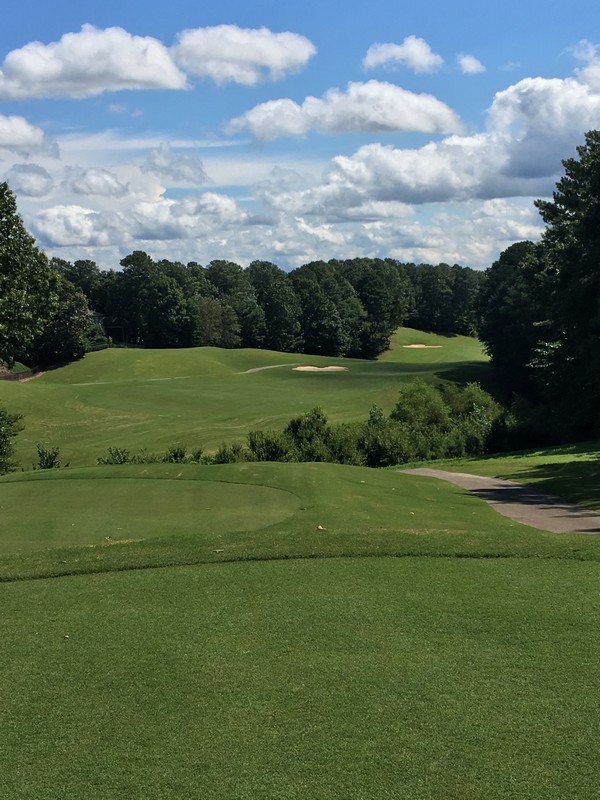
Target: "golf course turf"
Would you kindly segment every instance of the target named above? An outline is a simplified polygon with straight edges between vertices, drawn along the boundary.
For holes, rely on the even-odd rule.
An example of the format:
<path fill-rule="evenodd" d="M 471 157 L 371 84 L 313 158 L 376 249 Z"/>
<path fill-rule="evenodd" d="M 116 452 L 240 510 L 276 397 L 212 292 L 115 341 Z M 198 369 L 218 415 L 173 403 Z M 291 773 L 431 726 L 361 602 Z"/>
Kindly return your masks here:
<path fill-rule="evenodd" d="M 158 449 L 178 441 L 209 448 L 224 439 L 240 442 L 248 428 L 275 426 L 317 403 L 338 420 L 363 417 L 372 402 L 390 408 L 399 382 L 418 374 L 435 381 L 487 369 L 477 343 L 401 330 L 386 360 L 370 363 L 251 351 L 106 351 L 22 385 L 0 384 L 0 402 L 26 416 L 19 452 L 25 465 L 33 461 L 36 440 L 59 446 L 71 468 L 19 472 L 0 478 L 0 796 L 17 800 L 314 800 L 589 800 L 598 792 L 600 731 L 600 537 L 551 534 L 510 521 L 467 492 L 446 482 L 396 472 L 330 464 L 162 464 L 97 466 L 94 459 L 112 445 Z M 444 462 L 442 468 L 528 481 L 575 501 L 600 509 L 597 447 L 591 445 L 498 458 Z M 350 366 L 344 373 L 293 373 L 295 363 Z M 289 361 L 291 366 L 245 372 Z"/>

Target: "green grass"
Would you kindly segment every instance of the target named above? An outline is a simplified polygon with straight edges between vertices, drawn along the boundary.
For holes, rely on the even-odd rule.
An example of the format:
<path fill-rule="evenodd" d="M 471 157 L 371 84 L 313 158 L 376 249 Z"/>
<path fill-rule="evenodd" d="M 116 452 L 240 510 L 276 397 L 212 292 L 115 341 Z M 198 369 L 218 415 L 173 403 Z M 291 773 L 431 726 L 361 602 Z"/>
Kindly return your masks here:
<path fill-rule="evenodd" d="M 0 797 L 21 800 L 476 800 L 588 800 L 598 794 L 600 731 L 600 538 L 557 534 L 531 529 L 497 514 L 481 500 L 448 483 L 397 472 L 327 464 L 280 464 L 87 466 L 111 444 L 161 449 L 179 440 L 191 446 L 240 439 L 250 427 L 277 425 L 318 402 L 337 420 L 363 416 L 372 402 L 391 408 L 399 383 L 420 374 L 430 380 L 461 379 L 487 367 L 476 342 L 400 331 L 392 351 L 378 362 L 351 362 L 255 351 L 104 351 L 23 385 L 0 384 L 0 400 L 25 413 L 27 439 L 20 450 L 32 461 L 35 440 L 61 446 L 61 457 L 74 463 L 69 469 L 16 473 L 0 478 Z M 590 445 L 485 459 L 438 463 L 448 469 L 517 478 L 599 507 L 598 449 Z M 241 375 L 249 368 L 298 363 L 349 365 L 347 374 L 294 373 L 288 367 Z M 404 350 L 403 344 L 440 342 L 442 349 Z"/>
<path fill-rule="evenodd" d="M 389 412 L 396 401 L 399 385 L 419 375 L 430 381 L 484 379 L 489 368 L 478 342 L 460 337 L 436 337 L 405 329 L 396 336 L 393 349 L 381 360 L 372 362 L 250 350 L 222 350 L 214 348 L 171 350 L 111 349 L 88 354 L 85 359 L 22 384 L 0 382 L 0 403 L 23 414 L 26 428 L 17 440 L 17 456 L 26 469 L 36 460 L 36 441 L 61 448 L 61 460 L 74 466 L 91 465 L 111 446 L 118 445 L 134 451 L 145 448 L 163 451 L 177 441 L 214 450 L 223 442 L 242 442 L 250 428 L 283 427 L 291 417 L 320 404 L 333 421 L 364 419 L 375 402 Z M 347 367 L 347 372 L 317 374 L 292 371 L 295 364 L 338 365 Z M 402 343 L 420 340 L 424 337 L 443 344 L 440 350 L 417 351 L 403 348 Z M 288 365 L 250 374 L 247 370 L 282 364 Z"/>
<path fill-rule="evenodd" d="M 2 585 L 2 650 L 0 656 L 0 792 L 13 800 L 96 798 L 100 800 L 281 800 L 380 800 L 398 798 L 417 800 L 588 800 L 597 794 L 600 701 L 599 564 L 534 560 L 354 559 L 226 564 L 69 578 Z"/>
<path fill-rule="evenodd" d="M 484 459 L 470 458 L 436 462 L 436 468 L 504 478 L 527 484 L 535 485 L 542 490 L 590 508 L 600 509 L 600 442 L 595 442 L 584 443 L 489 457 Z"/>

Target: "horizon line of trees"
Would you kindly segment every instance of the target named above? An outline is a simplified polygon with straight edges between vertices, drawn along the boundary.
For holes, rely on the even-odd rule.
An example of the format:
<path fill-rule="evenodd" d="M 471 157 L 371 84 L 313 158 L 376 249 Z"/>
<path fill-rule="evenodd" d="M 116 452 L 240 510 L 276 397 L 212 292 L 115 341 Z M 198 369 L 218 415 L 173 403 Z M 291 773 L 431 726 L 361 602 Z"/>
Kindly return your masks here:
<path fill-rule="evenodd" d="M 101 270 L 93 260 L 48 259 L 25 228 L 7 182 L 0 183 L 0 361 L 10 367 L 18 360 L 37 367 L 67 362 L 108 341 L 105 332 L 114 343 L 155 348 L 207 346 L 260 348 L 319 355 L 374 358 L 389 347 L 391 334 L 402 324 L 430 331 L 471 335 L 477 331 L 477 301 L 483 274 L 461 266 L 402 263 L 393 259 L 363 258 L 310 262 L 288 273 L 269 261 L 253 261 L 247 269 L 231 261 L 215 260 L 204 267 L 197 262 L 155 261 L 143 251 L 135 251 L 121 260 L 119 270 Z M 104 322 L 104 332 L 97 324 L 98 318 Z"/>
<path fill-rule="evenodd" d="M 269 261 L 254 261 L 246 269 L 231 261 L 215 260 L 204 267 L 196 262 L 155 261 L 143 251 L 135 251 L 120 261 L 121 271 L 99 269 L 93 261 L 79 260 L 72 263 L 55 258 L 49 263 L 87 296 L 89 307 L 103 317 L 107 333 L 115 343 L 157 348 L 170 347 L 217 346 L 229 348 L 246 347 L 321 355 L 374 358 L 389 347 L 391 335 L 401 324 L 436 332 L 474 335 L 477 328 L 477 299 L 482 280 L 481 273 L 460 266 L 405 264 L 392 259 L 363 258 L 310 262 L 288 273 Z"/>

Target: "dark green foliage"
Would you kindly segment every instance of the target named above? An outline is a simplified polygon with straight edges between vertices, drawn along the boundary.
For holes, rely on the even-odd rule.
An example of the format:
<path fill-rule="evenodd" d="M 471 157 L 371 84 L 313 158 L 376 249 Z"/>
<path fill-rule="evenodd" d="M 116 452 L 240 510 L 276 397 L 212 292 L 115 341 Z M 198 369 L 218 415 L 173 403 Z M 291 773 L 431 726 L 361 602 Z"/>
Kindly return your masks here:
<path fill-rule="evenodd" d="M 187 455 L 187 447 L 181 444 L 177 444 L 169 447 L 162 460 L 166 463 L 185 463 L 190 459 Z"/>
<path fill-rule="evenodd" d="M 558 436 L 564 440 L 591 436 L 599 430 L 598 409 L 600 405 L 600 255 L 600 131 L 589 131 L 585 137 L 585 144 L 577 148 L 578 157 L 563 160 L 565 174 L 556 185 L 552 200 L 535 202 L 547 227 L 540 245 L 524 242 L 509 247 L 487 273 L 481 295 L 481 319 L 480 334 L 491 357 L 500 385 L 508 397 L 523 397 L 507 420 L 506 431 L 522 431 L 524 445 L 546 428 L 545 441 L 550 442 Z"/>
<path fill-rule="evenodd" d="M 83 356 L 88 348 L 88 337 L 92 323 L 86 299 L 83 293 L 71 283 L 59 278 L 56 287 L 57 304 L 45 323 L 43 328 L 31 345 L 32 360 L 41 367 L 72 361 Z"/>
<path fill-rule="evenodd" d="M 284 462 L 297 460 L 297 454 L 292 441 L 283 432 L 270 430 L 264 431 L 257 430 L 248 432 L 247 439 L 247 445 L 251 460 L 267 462 Z"/>
<path fill-rule="evenodd" d="M 30 353 L 36 338 L 41 335 L 47 322 L 55 312 L 58 305 L 57 290 L 58 274 L 49 267 L 47 257 L 34 245 L 34 240 L 26 230 L 17 211 L 15 198 L 6 182 L 0 184 L 0 360 L 10 367 L 17 360 L 30 361 Z"/>
<path fill-rule="evenodd" d="M 34 469 L 44 470 L 49 469 L 57 469 L 64 465 L 62 465 L 59 458 L 60 452 L 58 447 L 48 447 L 38 442 L 36 446 L 37 452 L 37 464 L 34 465 Z M 69 466 L 67 464 L 63 466 Z"/>
<path fill-rule="evenodd" d="M 208 280 L 217 290 L 220 298 L 235 312 L 239 326 L 240 347 L 262 347 L 265 334 L 265 313 L 258 303 L 255 290 L 246 271 L 240 266 L 232 262 L 222 261 L 212 261 L 206 269 L 206 276 Z"/>
<path fill-rule="evenodd" d="M 130 452 L 124 448 L 110 446 L 108 449 L 107 455 L 96 459 L 98 464 L 113 465 L 132 463 L 132 458 Z"/>
<path fill-rule="evenodd" d="M 300 327 L 300 303 L 293 289 L 288 275 L 271 262 L 255 261 L 247 268 L 246 273 L 255 291 L 257 301 L 264 314 L 265 328 L 263 343 L 263 348 L 285 352 L 297 352 L 302 349 L 303 344 Z"/>
<path fill-rule="evenodd" d="M 539 353 L 541 338 L 547 334 L 549 306 L 552 291 L 553 277 L 545 267 L 542 248 L 530 242 L 521 242 L 508 247 L 487 272 L 480 294 L 480 316 L 479 335 L 490 357 L 498 379 L 497 383 L 506 398 L 519 394 L 533 396 L 538 393 L 536 383 L 537 376 L 533 362 L 535 355 Z"/>
<path fill-rule="evenodd" d="M 213 457 L 213 463 L 218 464 L 236 463 L 246 461 L 248 460 L 247 456 L 242 445 L 237 443 L 229 445 L 225 444 L 221 445 Z"/>
<path fill-rule="evenodd" d="M 13 471 L 16 467 L 13 457 L 13 440 L 16 436 L 23 428 L 22 418 L 20 414 L 11 413 L 0 406 L 0 475 Z"/>

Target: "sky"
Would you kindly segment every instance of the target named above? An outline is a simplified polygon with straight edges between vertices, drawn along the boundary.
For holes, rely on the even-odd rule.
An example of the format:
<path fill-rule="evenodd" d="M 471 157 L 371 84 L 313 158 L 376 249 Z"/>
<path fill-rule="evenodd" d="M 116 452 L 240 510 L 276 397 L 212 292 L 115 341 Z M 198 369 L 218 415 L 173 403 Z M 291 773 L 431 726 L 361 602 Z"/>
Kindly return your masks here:
<path fill-rule="evenodd" d="M 316 259 L 386 257 L 418 263 L 449 262 L 484 270 L 514 241 L 539 239 L 543 227 L 533 199 L 549 197 L 562 172 L 561 159 L 573 157 L 587 130 L 600 127 L 600 6 L 596 0 L 506 0 L 502 3 L 380 0 L 304 0 L 298 3 L 266 0 L 170 1 L 19 0 L 0 25 L 0 181 L 8 180 L 27 228 L 47 254 L 70 260 L 93 259 L 103 268 L 119 268 L 120 259 L 135 250 L 185 263 L 227 259 L 246 266 L 254 260 L 268 260 L 287 270 Z"/>

